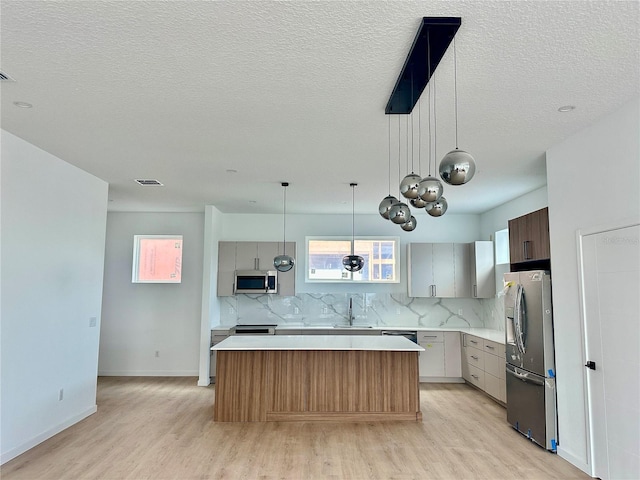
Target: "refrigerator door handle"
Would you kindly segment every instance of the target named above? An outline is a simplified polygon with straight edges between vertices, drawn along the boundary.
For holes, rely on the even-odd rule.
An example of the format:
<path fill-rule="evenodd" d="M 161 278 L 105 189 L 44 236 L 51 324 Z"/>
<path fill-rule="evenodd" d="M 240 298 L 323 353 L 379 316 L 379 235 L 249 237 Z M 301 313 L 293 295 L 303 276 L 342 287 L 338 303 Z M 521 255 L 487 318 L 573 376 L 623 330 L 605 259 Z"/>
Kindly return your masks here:
<path fill-rule="evenodd" d="M 524 382 L 529 383 L 540 386 L 544 386 L 544 380 L 540 380 L 537 376 L 531 376 L 527 373 L 520 373 L 517 371 L 507 368 L 506 372 L 511 375 Z"/>
<path fill-rule="evenodd" d="M 526 313 L 524 293 L 524 287 L 520 284 L 518 284 L 516 290 L 515 309 L 514 316 L 515 338 L 517 347 L 521 354 L 525 355 L 526 351 L 525 345 L 526 319 Z"/>

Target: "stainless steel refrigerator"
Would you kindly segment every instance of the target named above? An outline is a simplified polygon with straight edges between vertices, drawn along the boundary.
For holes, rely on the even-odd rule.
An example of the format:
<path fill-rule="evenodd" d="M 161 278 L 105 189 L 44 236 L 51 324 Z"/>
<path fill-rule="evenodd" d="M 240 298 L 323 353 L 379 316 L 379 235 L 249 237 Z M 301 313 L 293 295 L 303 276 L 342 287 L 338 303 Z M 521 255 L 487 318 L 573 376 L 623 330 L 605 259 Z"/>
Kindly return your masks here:
<path fill-rule="evenodd" d="M 556 451 L 557 437 L 556 393 L 551 286 L 551 278 L 549 272 L 540 270 L 504 273 L 505 289 L 506 348 L 507 421 L 517 430 L 537 444 L 551 451 Z"/>

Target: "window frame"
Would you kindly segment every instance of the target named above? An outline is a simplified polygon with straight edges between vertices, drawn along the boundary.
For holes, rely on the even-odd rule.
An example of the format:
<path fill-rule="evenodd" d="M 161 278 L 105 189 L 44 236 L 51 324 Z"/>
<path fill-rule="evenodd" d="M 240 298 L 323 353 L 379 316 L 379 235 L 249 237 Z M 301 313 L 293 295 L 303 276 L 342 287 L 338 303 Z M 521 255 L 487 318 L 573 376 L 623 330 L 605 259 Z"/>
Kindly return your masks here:
<path fill-rule="evenodd" d="M 376 284 L 380 285 L 389 284 L 399 284 L 401 280 L 400 243 L 400 237 L 396 236 L 355 236 L 353 239 L 352 236 L 305 236 L 305 283 L 325 283 L 342 284 L 346 283 L 359 284 Z M 310 241 L 333 241 L 348 242 L 352 246 L 352 241 L 368 241 L 393 242 L 393 261 L 395 276 L 394 280 L 360 280 L 354 277 L 358 272 L 349 272 L 345 269 L 342 270 L 349 275 L 345 278 L 335 279 L 317 279 L 309 278 L 310 272 L 310 254 L 309 245 Z M 380 262 L 374 262 L 369 272 L 373 273 L 373 267 L 377 264 L 383 264 Z"/>
<path fill-rule="evenodd" d="M 132 272 L 132 283 L 138 283 L 143 284 L 147 283 L 156 284 L 179 284 L 182 280 L 183 255 L 184 243 L 183 235 L 134 235 L 133 255 Z M 174 279 L 144 280 L 140 279 L 140 255 L 141 251 L 140 244 L 142 240 L 146 240 L 148 239 L 177 240 L 178 238 L 181 242 L 180 252 L 180 278 Z"/>

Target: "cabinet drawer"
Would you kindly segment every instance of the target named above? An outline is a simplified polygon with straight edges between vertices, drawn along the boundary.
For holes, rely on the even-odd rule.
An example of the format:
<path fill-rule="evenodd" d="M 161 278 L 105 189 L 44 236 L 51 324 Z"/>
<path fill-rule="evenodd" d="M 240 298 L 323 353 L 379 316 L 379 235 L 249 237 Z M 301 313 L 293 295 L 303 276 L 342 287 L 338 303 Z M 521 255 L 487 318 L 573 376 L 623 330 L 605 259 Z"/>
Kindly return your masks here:
<path fill-rule="evenodd" d="M 472 365 L 468 365 L 469 372 L 469 376 L 468 381 L 477 387 L 483 390 L 485 389 L 485 372 L 482 370 Z"/>
<path fill-rule="evenodd" d="M 505 345 L 502 343 L 493 342 L 488 340 L 483 340 L 484 351 L 498 356 L 504 359 L 505 357 Z"/>
<path fill-rule="evenodd" d="M 471 335 L 465 334 L 464 337 L 464 346 L 469 346 L 483 350 L 484 348 L 484 343 L 482 339 Z"/>
<path fill-rule="evenodd" d="M 485 372 L 484 383 L 484 389 L 486 393 L 499 400 L 504 402 L 506 399 L 505 391 L 506 393 L 506 382 L 504 378 L 499 378 L 489 374 Z"/>
<path fill-rule="evenodd" d="M 505 379 L 505 359 L 496 355 L 485 352 L 484 359 L 484 369 L 486 373 L 498 378 Z"/>
<path fill-rule="evenodd" d="M 465 347 L 465 353 L 467 364 L 471 366 L 475 367 L 481 370 L 485 370 L 485 362 L 484 358 L 485 356 L 483 351 L 475 348 L 469 347 Z"/>
<path fill-rule="evenodd" d="M 444 332 L 417 332 L 418 343 L 444 343 Z"/>

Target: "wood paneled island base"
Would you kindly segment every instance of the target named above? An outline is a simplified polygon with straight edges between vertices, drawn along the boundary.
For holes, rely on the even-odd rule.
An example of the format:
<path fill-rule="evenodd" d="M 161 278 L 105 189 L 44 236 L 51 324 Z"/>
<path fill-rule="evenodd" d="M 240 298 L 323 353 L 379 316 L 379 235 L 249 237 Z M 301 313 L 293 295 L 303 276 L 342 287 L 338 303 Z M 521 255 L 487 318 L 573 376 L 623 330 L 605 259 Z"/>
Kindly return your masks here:
<path fill-rule="evenodd" d="M 214 421 L 223 422 L 285 421 L 363 421 L 422 420 L 419 400 L 418 351 L 352 350 L 221 350 L 217 351 Z"/>

